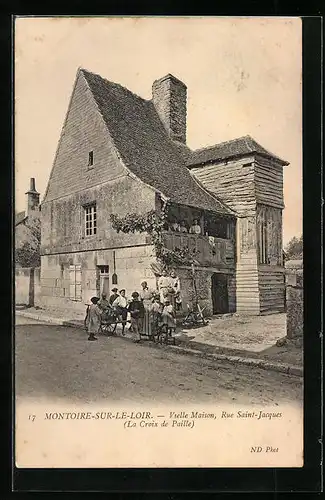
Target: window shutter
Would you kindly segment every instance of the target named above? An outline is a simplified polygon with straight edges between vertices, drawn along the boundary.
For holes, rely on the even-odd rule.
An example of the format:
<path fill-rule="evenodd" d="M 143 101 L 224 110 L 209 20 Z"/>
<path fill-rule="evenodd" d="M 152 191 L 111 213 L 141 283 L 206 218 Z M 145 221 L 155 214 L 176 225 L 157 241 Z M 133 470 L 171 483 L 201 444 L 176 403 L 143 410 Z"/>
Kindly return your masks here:
<path fill-rule="evenodd" d="M 70 300 L 74 300 L 81 301 L 82 297 L 81 280 L 81 265 L 70 265 L 69 268 L 69 296 Z"/>
<path fill-rule="evenodd" d="M 69 268 L 69 297 L 71 300 L 75 300 L 75 267 L 74 265 L 70 265 Z"/>
<path fill-rule="evenodd" d="M 75 268 L 75 300 L 81 301 L 82 297 L 81 278 L 81 265 L 76 265 Z"/>

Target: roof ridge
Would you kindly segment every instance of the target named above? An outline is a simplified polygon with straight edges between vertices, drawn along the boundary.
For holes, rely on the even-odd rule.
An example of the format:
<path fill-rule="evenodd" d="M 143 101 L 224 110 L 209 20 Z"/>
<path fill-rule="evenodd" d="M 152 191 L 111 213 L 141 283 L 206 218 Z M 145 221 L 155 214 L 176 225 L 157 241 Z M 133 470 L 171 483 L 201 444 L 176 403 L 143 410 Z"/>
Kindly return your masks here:
<path fill-rule="evenodd" d="M 225 144 L 229 144 L 229 143 L 249 138 L 251 138 L 251 136 L 247 135 L 245 136 L 243 136 L 232 139 L 218 143 L 215 144 L 210 146 L 206 146 L 202 148 L 200 148 L 193 150 L 194 153 L 202 151 L 204 151 L 215 148 L 215 147 L 224 145 Z"/>
<path fill-rule="evenodd" d="M 123 85 L 119 83 L 111 81 L 97 73 L 95 73 L 84 68 L 79 68 L 80 71 L 85 74 L 87 78 L 86 74 L 88 74 L 101 79 L 105 84 L 109 84 L 109 85 L 118 87 L 124 91 L 128 92 L 130 94 L 134 97 L 146 103 L 148 103 L 152 101 L 149 99 L 145 99 L 137 94 L 136 94 Z"/>
<path fill-rule="evenodd" d="M 248 149 L 252 152 L 254 152 L 254 148 L 252 148 L 252 144 L 250 143 L 255 142 L 257 145 L 258 143 L 249 135 L 248 135 L 243 138 L 245 141 L 245 143 Z M 248 141 L 249 139 L 249 143 Z"/>

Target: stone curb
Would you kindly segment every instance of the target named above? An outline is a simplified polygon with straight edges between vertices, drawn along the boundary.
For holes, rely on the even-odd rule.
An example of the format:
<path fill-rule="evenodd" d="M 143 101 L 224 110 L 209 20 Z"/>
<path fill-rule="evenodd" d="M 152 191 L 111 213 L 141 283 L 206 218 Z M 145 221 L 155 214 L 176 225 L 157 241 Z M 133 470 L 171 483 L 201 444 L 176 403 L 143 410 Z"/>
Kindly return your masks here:
<path fill-rule="evenodd" d="M 56 318 L 52 316 L 48 316 L 43 314 L 39 315 L 36 313 L 31 313 L 27 311 L 20 310 L 16 310 L 15 313 L 16 316 L 20 316 L 25 317 L 32 319 L 34 319 L 40 321 L 44 321 L 48 323 L 59 325 L 63 326 L 66 322 L 63 320 Z"/>
<path fill-rule="evenodd" d="M 303 377 L 304 371 L 302 367 L 291 365 L 287 365 L 279 363 L 273 363 L 266 360 L 255 358 L 248 358 L 239 356 L 235 356 L 223 354 L 216 354 L 206 353 L 197 349 L 192 349 L 174 345 L 163 346 L 172 351 L 195 356 L 216 361 L 226 361 L 233 364 L 239 364 L 249 366 L 255 366 L 255 367 L 267 370 L 284 373 L 299 377 Z M 49 316 L 43 315 L 39 315 L 36 313 L 30 313 L 26 311 L 17 310 L 15 315 L 21 316 L 62 326 L 68 326 L 76 328 L 82 328 L 83 325 L 81 319 L 80 322 L 76 321 L 62 320 Z M 127 337 L 122 337 L 127 340 Z"/>
<path fill-rule="evenodd" d="M 226 361 L 233 364 L 239 364 L 249 366 L 254 366 L 262 369 L 289 374 L 294 376 L 303 377 L 303 368 L 296 366 L 277 363 L 273 363 L 262 359 L 254 358 L 246 358 L 239 356 L 234 356 L 223 354 L 215 354 L 205 353 L 196 349 L 185 348 L 178 346 L 168 346 L 174 351 L 176 350 L 181 353 L 186 354 L 197 356 L 216 361 Z"/>

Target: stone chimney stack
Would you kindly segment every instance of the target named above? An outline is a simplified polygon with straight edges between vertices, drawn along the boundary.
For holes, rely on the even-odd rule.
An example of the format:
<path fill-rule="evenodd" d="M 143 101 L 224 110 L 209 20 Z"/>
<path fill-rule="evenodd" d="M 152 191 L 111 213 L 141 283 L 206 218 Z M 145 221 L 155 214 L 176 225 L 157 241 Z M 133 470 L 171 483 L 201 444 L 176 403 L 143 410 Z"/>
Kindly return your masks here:
<path fill-rule="evenodd" d="M 27 211 L 26 216 L 34 215 L 33 214 L 33 212 L 39 212 L 39 200 L 40 194 L 36 191 L 35 184 L 35 178 L 30 178 L 30 190 L 25 193 L 27 196 Z"/>
<path fill-rule="evenodd" d="M 160 119 L 171 139 L 186 144 L 186 125 L 187 103 L 187 88 L 185 84 L 172 75 L 168 74 L 153 83 L 152 90 L 152 100 Z"/>

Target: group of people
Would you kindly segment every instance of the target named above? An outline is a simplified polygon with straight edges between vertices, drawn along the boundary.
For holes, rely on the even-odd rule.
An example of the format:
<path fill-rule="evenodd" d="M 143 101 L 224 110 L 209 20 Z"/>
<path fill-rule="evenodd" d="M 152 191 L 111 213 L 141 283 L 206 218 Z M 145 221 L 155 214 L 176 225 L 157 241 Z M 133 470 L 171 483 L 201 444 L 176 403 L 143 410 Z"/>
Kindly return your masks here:
<path fill-rule="evenodd" d="M 141 284 L 141 292 L 133 291 L 130 300 L 126 296 L 126 289 L 121 289 L 113 288 L 109 300 L 104 292 L 100 299 L 97 297 L 91 297 L 91 304 L 88 308 L 86 319 L 86 324 L 89 335 L 88 340 L 90 341 L 97 340 L 96 334 L 97 334 L 103 321 L 109 321 L 111 317 L 116 317 L 120 318 L 122 326 L 122 335 L 125 335 L 125 329 L 129 315 L 131 324 L 130 328 L 135 342 L 139 342 L 141 333 L 152 338 L 158 330 L 163 326 L 172 329 L 176 327 L 176 313 L 181 307 L 180 281 L 174 270 L 169 275 L 164 270 L 158 281 L 158 291 L 150 288 L 145 280 Z"/>
<path fill-rule="evenodd" d="M 169 229 L 174 232 L 186 233 L 195 234 L 201 234 L 201 227 L 197 219 L 194 219 L 192 225 L 188 228 L 186 225 L 185 221 L 180 221 L 182 222 L 175 221 L 169 225 Z"/>

